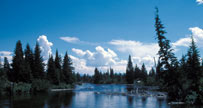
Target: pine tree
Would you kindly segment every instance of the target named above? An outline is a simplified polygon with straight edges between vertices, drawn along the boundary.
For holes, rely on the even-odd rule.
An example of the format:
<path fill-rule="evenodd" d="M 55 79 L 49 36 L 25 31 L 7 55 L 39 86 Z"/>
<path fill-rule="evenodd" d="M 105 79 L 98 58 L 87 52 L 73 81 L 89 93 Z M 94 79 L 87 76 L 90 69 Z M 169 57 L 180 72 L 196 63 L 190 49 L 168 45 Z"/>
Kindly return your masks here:
<path fill-rule="evenodd" d="M 26 63 L 25 64 L 24 56 L 22 48 L 22 45 L 20 41 L 19 40 L 16 44 L 16 47 L 14 53 L 15 53 L 13 57 L 13 61 L 12 65 L 13 69 L 13 75 L 15 76 L 14 79 L 15 82 L 30 82 L 30 70 Z"/>
<path fill-rule="evenodd" d="M 136 80 L 140 80 L 141 76 L 140 73 L 141 75 L 141 71 L 137 65 L 138 64 L 136 64 L 134 72 L 134 79 Z"/>
<path fill-rule="evenodd" d="M 98 69 L 96 68 L 95 67 L 94 74 L 94 84 L 99 84 L 101 79 L 100 80 L 101 76 L 100 78 L 100 73 Z"/>
<path fill-rule="evenodd" d="M 114 74 L 114 71 L 111 67 L 110 69 L 110 76 L 111 82 L 109 83 L 114 83 L 114 76 L 115 78 Z M 107 74 L 107 78 L 108 80 L 108 76 Z"/>
<path fill-rule="evenodd" d="M 26 48 L 24 52 L 25 54 L 25 61 L 29 68 L 30 68 L 31 74 L 35 73 L 34 72 L 34 55 L 32 49 L 31 50 L 29 43 L 28 45 L 27 43 Z"/>
<path fill-rule="evenodd" d="M 10 65 L 8 61 L 7 57 L 4 57 L 4 65 L 3 69 L 6 74 L 9 81 L 14 81 L 12 79 L 12 75 Z"/>
<path fill-rule="evenodd" d="M 128 84 L 132 84 L 134 82 L 134 78 L 132 77 L 134 77 L 133 72 L 134 74 L 133 65 L 133 64 L 131 60 L 131 56 L 129 54 L 129 57 L 126 71 L 126 80 Z"/>
<path fill-rule="evenodd" d="M 59 85 L 59 76 L 58 78 L 59 74 L 58 72 L 57 74 L 55 63 L 53 59 L 53 58 L 52 54 L 48 61 L 47 74 L 47 78 L 51 83 L 55 85 Z"/>
<path fill-rule="evenodd" d="M 37 41 L 35 48 L 34 55 L 34 63 L 33 67 L 34 65 L 33 74 L 33 78 L 36 79 L 43 79 L 45 77 L 44 66 L 43 59 L 41 55 L 41 52 L 40 47 Z"/>
<path fill-rule="evenodd" d="M 58 50 L 56 50 L 55 61 L 56 72 L 59 74 L 59 78 L 60 80 L 58 81 L 63 82 L 64 82 L 64 75 L 62 71 L 62 65 L 61 67 L 62 62 L 61 64 L 62 61 L 61 58 L 58 54 Z"/>
<path fill-rule="evenodd" d="M 62 69 L 64 76 L 64 81 L 68 84 L 72 84 L 74 81 L 73 73 L 74 67 L 72 65 L 71 59 L 69 58 L 67 52 L 66 53 L 63 60 L 63 69 Z"/>
<path fill-rule="evenodd" d="M 164 27 L 160 20 L 158 12 L 158 8 L 156 8 L 156 12 L 155 23 L 156 33 L 158 41 L 158 44 L 160 48 L 158 52 L 159 57 L 158 61 L 159 61 L 157 68 L 158 82 L 159 80 L 160 87 L 168 92 L 169 98 L 173 100 L 177 100 L 178 91 L 177 93 L 177 91 L 181 88 L 179 88 L 177 83 L 178 81 L 178 64 L 177 59 L 172 51 L 174 51 L 173 50 L 170 45 L 170 41 L 164 36 L 166 32 L 164 29 Z"/>
<path fill-rule="evenodd" d="M 1 56 L 0 59 L 0 68 L 2 68 Z"/>
<path fill-rule="evenodd" d="M 158 52 L 159 58 L 159 63 L 158 65 L 159 69 L 156 69 L 159 71 L 158 76 L 159 76 L 159 80 L 163 80 L 163 82 L 162 86 L 164 85 L 168 86 L 168 82 L 169 80 L 168 78 L 173 75 L 174 72 L 176 71 L 178 64 L 176 57 L 174 56 L 173 49 L 171 49 L 170 42 L 171 41 L 167 40 L 165 36 L 164 36 L 166 32 L 164 29 L 164 27 L 160 20 L 158 12 L 158 8 L 156 8 L 156 12 L 155 23 L 156 33 L 158 41 L 159 46 L 160 48 Z"/>
<path fill-rule="evenodd" d="M 156 74 L 154 69 L 153 66 L 149 72 L 149 76 L 151 77 L 155 77 Z"/>
<path fill-rule="evenodd" d="M 145 66 L 144 62 L 141 69 L 141 78 L 143 82 L 146 82 L 147 78 L 147 71 L 145 67 Z"/>
<path fill-rule="evenodd" d="M 114 71 L 111 67 L 110 69 L 110 78 L 113 79 L 114 77 Z"/>
<path fill-rule="evenodd" d="M 189 91 L 188 96 L 190 97 L 189 95 L 192 95 L 194 93 L 199 95 L 195 101 L 197 103 L 198 103 L 202 100 L 198 97 L 201 97 L 202 95 L 200 91 L 202 90 L 198 89 L 203 85 L 200 85 L 201 80 L 202 76 L 201 68 L 200 63 L 200 59 L 199 59 L 200 57 L 199 52 L 195 43 L 193 37 L 192 38 L 191 41 L 192 39 L 191 45 L 188 51 L 187 56 L 188 56 L 187 63 L 187 72 L 186 70 L 187 75 L 187 79 L 190 83 L 189 90 L 187 91 Z M 187 97 L 186 97 L 187 99 L 189 98 Z"/>

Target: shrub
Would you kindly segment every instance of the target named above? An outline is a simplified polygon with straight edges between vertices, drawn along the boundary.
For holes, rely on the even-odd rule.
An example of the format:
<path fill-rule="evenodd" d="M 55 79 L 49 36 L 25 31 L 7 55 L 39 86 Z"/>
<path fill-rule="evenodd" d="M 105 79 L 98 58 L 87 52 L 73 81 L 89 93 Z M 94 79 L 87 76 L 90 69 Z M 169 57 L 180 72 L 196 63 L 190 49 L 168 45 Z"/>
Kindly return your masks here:
<path fill-rule="evenodd" d="M 194 91 L 193 91 L 188 95 L 187 95 L 186 99 L 186 103 L 190 104 L 194 104 L 198 96 L 198 94 Z"/>
<path fill-rule="evenodd" d="M 52 89 L 70 89 L 74 87 L 74 86 L 70 84 L 61 83 L 58 85 L 54 85 L 53 84 Z"/>
<path fill-rule="evenodd" d="M 13 90 L 14 93 L 17 94 L 25 94 L 30 93 L 31 88 L 31 84 L 20 82 L 18 83 L 14 83 Z"/>
<path fill-rule="evenodd" d="M 35 92 L 45 92 L 49 90 L 50 86 L 50 82 L 46 80 L 40 79 L 36 79 L 32 81 L 32 90 Z"/>

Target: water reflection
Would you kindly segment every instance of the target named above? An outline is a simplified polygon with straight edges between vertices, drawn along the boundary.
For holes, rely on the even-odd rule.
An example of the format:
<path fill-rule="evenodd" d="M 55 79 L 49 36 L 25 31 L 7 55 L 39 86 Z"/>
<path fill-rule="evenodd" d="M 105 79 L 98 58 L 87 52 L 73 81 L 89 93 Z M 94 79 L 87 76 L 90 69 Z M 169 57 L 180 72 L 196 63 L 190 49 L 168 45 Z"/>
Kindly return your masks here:
<path fill-rule="evenodd" d="M 44 93 L 35 95 L 15 96 L 9 98 L 0 96 L 0 108 L 203 108 L 203 107 L 191 106 L 184 105 L 180 106 L 181 105 L 175 105 L 171 106 L 166 103 L 168 103 L 166 99 L 158 99 L 155 97 L 147 97 L 133 96 L 117 95 L 103 94 L 100 92 L 129 92 L 133 89 L 131 87 L 124 85 L 96 85 L 88 84 L 86 85 L 78 86 L 75 91 L 59 92 Z"/>

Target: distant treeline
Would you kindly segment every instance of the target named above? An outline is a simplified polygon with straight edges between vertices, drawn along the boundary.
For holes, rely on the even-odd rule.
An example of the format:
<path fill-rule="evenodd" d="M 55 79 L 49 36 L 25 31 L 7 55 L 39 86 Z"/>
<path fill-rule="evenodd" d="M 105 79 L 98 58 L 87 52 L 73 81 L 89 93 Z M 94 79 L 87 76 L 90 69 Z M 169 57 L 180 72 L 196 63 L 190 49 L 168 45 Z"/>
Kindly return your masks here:
<path fill-rule="evenodd" d="M 76 76 L 77 81 L 80 82 L 92 83 L 97 84 L 124 84 L 126 83 L 125 74 L 119 73 L 114 73 L 114 70 L 111 68 L 106 71 L 108 72 L 102 72 L 97 69 L 99 68 L 95 68 L 94 73 L 95 74 L 91 76 L 87 74 L 85 74 L 81 76 L 77 73 Z"/>

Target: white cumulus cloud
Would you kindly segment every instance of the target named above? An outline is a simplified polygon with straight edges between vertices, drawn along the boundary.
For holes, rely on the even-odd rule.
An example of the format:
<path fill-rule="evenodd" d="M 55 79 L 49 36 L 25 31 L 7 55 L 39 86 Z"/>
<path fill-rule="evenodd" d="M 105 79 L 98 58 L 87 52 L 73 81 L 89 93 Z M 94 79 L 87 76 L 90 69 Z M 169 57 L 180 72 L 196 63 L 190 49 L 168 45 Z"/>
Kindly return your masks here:
<path fill-rule="evenodd" d="M 188 47 L 190 46 L 191 42 L 191 36 L 193 36 L 194 40 L 199 48 L 203 48 L 203 29 L 202 29 L 198 27 L 192 27 L 188 29 L 193 33 L 189 36 L 184 38 L 182 38 L 177 41 L 173 43 L 172 44 L 174 48 L 175 46 L 175 48 L 179 46 Z"/>
<path fill-rule="evenodd" d="M 45 61 L 50 57 L 48 56 L 52 54 L 52 49 L 51 48 L 53 45 L 53 43 L 48 41 L 47 36 L 43 35 L 39 36 L 39 38 L 37 40 L 39 44 L 42 51 L 42 53 L 41 53 Z"/>
<path fill-rule="evenodd" d="M 84 51 L 80 49 L 76 49 L 74 48 L 71 50 L 75 53 L 81 58 L 85 59 L 87 61 L 87 65 L 90 66 L 104 66 L 113 65 L 117 62 L 115 61 L 117 58 L 117 54 L 113 51 L 110 49 L 105 50 L 103 47 L 99 46 L 98 46 L 94 49 L 97 51 L 93 52 L 92 52 L 88 50 Z"/>
<path fill-rule="evenodd" d="M 113 40 L 109 42 L 109 44 L 114 45 L 118 51 L 122 52 L 123 53 L 127 53 L 133 55 L 131 56 L 141 57 L 150 56 L 148 55 L 152 56 L 156 56 L 157 53 L 159 49 L 158 44 L 154 43 L 143 43 L 138 41 L 126 40 Z"/>
<path fill-rule="evenodd" d="M 71 55 L 69 57 L 72 59 L 73 65 L 75 68 L 75 72 L 79 72 L 81 74 L 88 74 L 93 75 L 94 69 L 96 67 L 88 66 L 86 64 L 86 60 L 75 57 Z"/>
<path fill-rule="evenodd" d="M 93 75 L 94 73 L 94 68 L 96 67 L 103 72 L 106 72 L 110 67 L 114 69 L 114 71 L 119 73 L 122 72 L 122 73 L 125 72 L 126 68 L 127 62 L 126 60 L 119 60 L 117 54 L 112 50 L 108 48 L 106 49 L 101 46 L 97 46 L 93 52 L 88 50 L 84 51 L 80 49 L 72 48 L 72 51 L 77 55 L 75 56 L 71 56 L 71 57 L 73 61 L 73 65 L 74 65 L 76 70 L 74 71 L 82 73 L 87 73 Z"/>
<path fill-rule="evenodd" d="M 199 4 L 203 4 L 203 0 L 197 0 L 195 1 Z"/>
<path fill-rule="evenodd" d="M 0 51 L 0 55 L 1 59 L 0 61 L 3 62 L 4 58 L 4 57 L 8 57 L 7 58 L 10 63 L 12 60 L 12 52 L 8 51 Z"/>
<path fill-rule="evenodd" d="M 157 60 L 158 55 L 157 57 L 157 53 L 159 49 L 159 48 L 158 44 L 154 43 L 143 43 L 138 41 L 126 40 L 113 40 L 109 42 L 109 44 L 115 46 L 115 47 L 118 51 L 127 55 L 131 54 L 130 55 L 132 56 L 132 60 L 135 66 L 136 63 L 139 67 L 141 67 L 143 63 L 144 63 L 148 71 L 149 70 L 154 66 L 154 56 Z"/>

